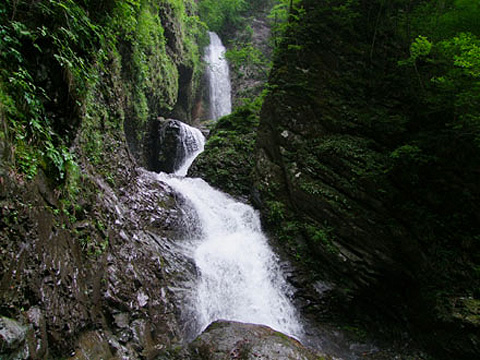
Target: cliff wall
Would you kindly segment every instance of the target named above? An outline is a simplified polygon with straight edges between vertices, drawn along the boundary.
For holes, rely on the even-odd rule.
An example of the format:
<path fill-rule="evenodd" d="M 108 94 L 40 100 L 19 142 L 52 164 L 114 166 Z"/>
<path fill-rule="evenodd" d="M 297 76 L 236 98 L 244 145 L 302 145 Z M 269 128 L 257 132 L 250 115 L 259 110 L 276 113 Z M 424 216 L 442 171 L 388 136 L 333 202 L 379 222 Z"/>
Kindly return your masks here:
<path fill-rule="evenodd" d="M 184 225 L 180 217 L 179 200 L 171 190 L 137 167 L 146 163 L 146 132 L 157 117 L 177 116 L 189 122 L 201 70 L 197 44 L 204 31 L 196 16 L 194 1 L 5 1 L 0 6 L 0 70 L 0 157 L 0 245 L 0 325 L 2 329 L 1 359 L 104 358 L 153 358 L 166 346 L 182 338 L 184 331 L 179 324 L 179 300 L 168 287 L 191 270 L 191 264 L 172 249 Z"/>
<path fill-rule="evenodd" d="M 303 294 L 314 316 L 325 317 L 325 298 L 331 299 L 332 312 L 351 314 L 378 328 L 381 323 L 392 329 L 398 326 L 411 330 L 441 356 L 469 359 L 478 354 L 478 272 L 478 205 L 479 187 L 474 182 L 479 154 L 473 135 L 458 143 L 459 134 L 448 128 L 457 110 L 444 93 L 422 77 L 431 62 L 417 63 L 417 68 L 401 65 L 410 55 L 410 37 L 414 27 L 414 15 L 423 5 L 400 1 L 388 4 L 378 1 L 306 1 L 293 8 L 288 30 L 277 54 L 261 116 L 256 145 L 255 186 L 261 196 L 256 198 L 269 228 L 306 273 L 306 279 L 296 278 L 303 290 L 320 280 L 324 291 L 310 290 Z M 430 99 L 435 96 L 445 96 L 441 108 Z"/>

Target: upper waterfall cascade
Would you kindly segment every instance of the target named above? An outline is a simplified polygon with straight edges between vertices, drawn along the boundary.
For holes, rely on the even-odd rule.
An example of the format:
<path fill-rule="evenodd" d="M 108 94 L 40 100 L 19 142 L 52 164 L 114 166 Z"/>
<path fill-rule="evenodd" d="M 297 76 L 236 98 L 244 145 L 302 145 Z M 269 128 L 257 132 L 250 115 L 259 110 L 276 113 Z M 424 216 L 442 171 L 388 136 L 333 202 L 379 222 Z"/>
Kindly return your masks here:
<path fill-rule="evenodd" d="M 232 109 L 231 100 L 231 87 L 228 62 L 225 58 L 225 52 L 226 50 L 217 34 L 213 32 L 209 32 L 210 43 L 205 52 L 205 60 L 207 64 L 206 74 L 209 88 L 209 93 L 210 115 L 211 119 L 216 120 L 221 117 L 230 114 Z"/>

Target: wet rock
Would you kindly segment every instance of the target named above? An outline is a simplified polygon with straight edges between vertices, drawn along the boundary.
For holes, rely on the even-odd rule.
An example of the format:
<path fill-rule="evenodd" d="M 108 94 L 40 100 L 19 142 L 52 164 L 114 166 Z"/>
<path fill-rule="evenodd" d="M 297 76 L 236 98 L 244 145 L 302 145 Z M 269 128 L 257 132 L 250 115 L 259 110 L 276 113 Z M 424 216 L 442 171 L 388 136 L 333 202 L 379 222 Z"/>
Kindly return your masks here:
<path fill-rule="evenodd" d="M 31 324 L 32 330 L 28 332 L 27 336 L 27 340 L 28 348 L 30 353 L 33 358 L 41 358 L 45 357 L 48 353 L 48 342 L 46 324 L 44 315 L 40 308 L 33 306 L 24 314 L 28 322 Z"/>
<path fill-rule="evenodd" d="M 7 351 L 17 350 L 21 350 L 22 346 L 25 342 L 27 334 L 29 328 L 14 320 L 6 317 L 0 316 L 0 355 Z"/>
<path fill-rule="evenodd" d="M 170 119 L 166 120 L 161 118 L 151 124 L 150 138 L 148 148 L 148 169 L 157 172 L 164 172 L 171 173 L 175 171 L 180 163 L 185 158 L 185 151 L 182 145 L 181 131 L 182 131 L 181 125 L 179 121 Z"/>
<path fill-rule="evenodd" d="M 125 313 L 121 313 L 113 315 L 115 323 L 116 326 L 122 329 L 128 327 L 128 325 L 130 321 L 130 317 L 128 313 L 124 312 Z"/>
<path fill-rule="evenodd" d="M 38 189 L 22 192 L 15 188 L 12 193 L 19 194 L 16 203 L 2 205 L 8 209 L 8 217 L 1 218 L 16 225 L 9 233 L 0 232 L 2 274 L 0 297 L 3 310 L 12 318 L 25 320 L 19 323 L 7 318 L 2 323 L 2 359 L 60 357 L 70 356 L 74 348 L 76 358 L 107 359 L 111 351 L 123 359 L 137 359 L 141 356 L 153 357 L 160 348 L 180 340 L 183 335 L 178 316 L 185 292 L 184 280 L 192 278 L 194 269 L 190 260 L 179 251 L 176 241 L 181 238 L 181 229 L 185 227 L 181 218 L 183 213 L 178 206 L 180 199 L 152 173 L 138 170 L 129 175 L 130 181 L 119 182 L 125 186 L 112 187 L 108 182 L 98 178 L 90 180 L 101 194 L 92 193 L 88 201 L 94 205 L 85 209 L 81 219 L 72 224 L 61 212 L 53 210 Z M 99 332 L 90 333 L 92 328 Z M 36 206 L 26 206 L 27 202 Z"/>
<path fill-rule="evenodd" d="M 98 73 L 98 86 L 91 86 L 81 99 L 73 96 L 61 71 L 56 71 L 54 84 L 46 80 L 50 62 L 54 70 L 60 70 L 57 62 L 51 62 L 52 50 L 45 46 L 41 58 L 29 52 L 29 62 L 42 69 L 39 80 L 32 71 L 35 84 L 47 82 L 47 92 L 52 95 L 45 106 L 48 117 L 53 121 L 50 135 L 65 142 L 75 163 L 63 164 L 65 172 L 59 179 L 54 164 L 44 158 L 44 141 L 28 143 L 32 172 L 38 166 L 38 174 L 35 180 L 28 180 L 14 161 L 16 144 L 0 138 L 0 300 L 1 330 L 0 359 L 23 358 L 41 359 L 68 358 L 76 348 L 75 359 L 108 359 L 114 354 L 119 359 L 152 358 L 157 348 L 182 338 L 182 331 L 177 318 L 182 301 L 169 287 L 178 289 L 182 287 L 179 277 L 189 278 L 190 264 L 175 248 L 175 240 L 180 238 L 182 212 L 172 191 L 153 177 L 136 170 L 137 162 L 144 165 L 143 150 L 147 118 L 166 112 L 174 106 L 178 95 L 194 97 L 193 85 L 198 73 L 193 67 L 191 50 L 184 47 L 184 32 L 178 6 L 150 2 L 145 9 L 132 12 L 132 17 L 150 14 L 157 20 L 158 11 L 163 23 L 154 22 L 158 29 L 164 29 L 169 48 L 167 56 L 162 35 L 156 36 L 151 49 L 161 49 L 153 44 L 161 40 L 162 51 L 148 54 L 148 62 L 167 61 L 164 72 L 152 70 L 149 90 L 141 94 L 142 117 L 137 114 L 137 100 L 132 100 L 130 90 L 138 85 L 132 78 L 131 41 L 119 41 Z M 37 16 L 38 7 L 34 6 L 21 21 L 35 18 L 40 25 L 46 18 Z M 191 101 L 183 102 L 174 108 L 181 114 L 190 114 Z M 181 64 L 180 79 L 175 68 Z M 108 9 L 102 5 L 102 14 L 108 14 Z M 94 58 L 82 57 L 82 61 L 89 62 Z M 86 116 L 89 107 L 96 108 Z M 2 111 L 0 121 L 6 120 Z"/>
<path fill-rule="evenodd" d="M 235 62 L 229 64 L 233 71 L 230 72 L 232 85 L 232 99 L 234 107 L 241 105 L 245 98 L 254 98 L 260 94 L 267 79 L 267 75 L 269 70 L 268 63 L 272 58 L 271 35 L 270 21 L 266 18 L 270 12 L 269 4 L 267 1 L 263 6 L 260 1 L 259 4 L 255 6 L 266 7 L 263 9 L 258 8 L 250 20 L 248 29 L 238 29 L 233 37 L 238 40 L 234 43 L 241 42 L 245 42 L 251 45 L 257 51 L 262 54 L 261 56 L 264 60 L 262 64 L 245 61 L 239 64 Z M 227 36 L 224 38 L 229 38 L 232 36 Z M 227 47 L 231 45 L 227 44 Z"/>
<path fill-rule="evenodd" d="M 79 340 L 73 356 L 69 360 L 75 360 L 106 359 L 112 359 L 113 355 L 108 342 L 105 337 L 101 332 L 97 331 L 91 331 L 93 332 L 88 332 L 82 335 Z"/>
<path fill-rule="evenodd" d="M 239 359 L 251 360 L 256 359 L 266 359 L 285 360 L 289 359 L 306 360 L 312 360 L 327 359 L 327 357 L 309 350 L 296 340 L 281 333 L 277 332 L 266 326 L 249 324 L 227 321 L 216 321 L 209 326 L 200 336 L 191 343 L 190 348 L 192 359 L 208 359 L 212 360 Z"/>

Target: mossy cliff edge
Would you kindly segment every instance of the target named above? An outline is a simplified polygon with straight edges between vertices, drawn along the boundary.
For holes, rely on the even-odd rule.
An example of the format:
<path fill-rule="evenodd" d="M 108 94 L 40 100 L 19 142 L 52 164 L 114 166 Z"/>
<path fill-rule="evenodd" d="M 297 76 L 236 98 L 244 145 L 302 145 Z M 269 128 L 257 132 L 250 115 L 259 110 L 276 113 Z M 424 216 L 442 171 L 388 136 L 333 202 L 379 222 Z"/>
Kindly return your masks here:
<path fill-rule="evenodd" d="M 0 6 L 0 190 L 0 245 L 0 319 L 2 330 L 1 358 L 29 358 L 36 359 L 67 358 L 152 358 L 165 346 L 182 338 L 182 330 L 177 321 L 178 310 L 175 304 L 181 303 L 168 288 L 174 280 L 172 274 L 187 274 L 191 266 L 185 259 L 183 267 L 170 268 L 182 257 L 167 248 L 183 226 L 176 210 L 178 199 L 171 191 L 147 174 L 135 169 L 146 162 L 145 142 L 150 123 L 161 117 L 173 116 L 190 122 L 201 71 L 198 43 L 202 41 L 204 28 L 197 18 L 195 1 L 166 0 L 100 1 L 48 1 L 4 1 Z"/>

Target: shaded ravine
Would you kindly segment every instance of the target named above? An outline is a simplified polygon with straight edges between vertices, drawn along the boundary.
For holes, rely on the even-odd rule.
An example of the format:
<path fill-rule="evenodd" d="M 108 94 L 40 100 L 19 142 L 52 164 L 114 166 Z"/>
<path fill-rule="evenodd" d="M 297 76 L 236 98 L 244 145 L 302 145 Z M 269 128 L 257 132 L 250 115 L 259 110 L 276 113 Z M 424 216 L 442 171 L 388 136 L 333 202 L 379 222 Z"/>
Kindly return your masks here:
<path fill-rule="evenodd" d="M 203 149 L 203 137 L 193 136 L 198 130 L 180 122 L 182 130 L 178 140 L 188 142 L 182 145 L 184 158 L 183 164 L 171 174 L 161 173 L 156 177 L 171 186 L 183 198 L 184 230 L 184 241 L 181 247 L 182 253 L 191 259 L 197 271 L 181 290 L 183 307 L 181 319 L 186 340 L 192 340 L 201 333 L 207 336 L 212 322 L 214 327 L 219 326 L 217 320 L 223 320 L 265 325 L 301 340 L 308 347 L 333 355 L 335 359 L 353 360 L 360 359 L 410 359 L 408 353 L 405 358 L 388 345 L 385 349 L 379 348 L 373 339 L 359 341 L 357 337 L 339 329 L 338 324 L 320 324 L 305 313 L 309 301 L 308 296 L 303 300 L 298 298 L 298 290 L 291 286 L 293 268 L 284 262 L 280 268 L 278 256 L 271 249 L 261 227 L 257 212 L 250 207 L 213 188 L 202 179 L 185 177 L 189 167 Z M 322 298 L 325 284 L 315 284 L 316 296 Z M 222 96 L 230 96 L 230 92 L 222 92 Z M 201 141 L 198 146 L 192 142 Z M 291 302 L 295 297 L 295 307 Z"/>

